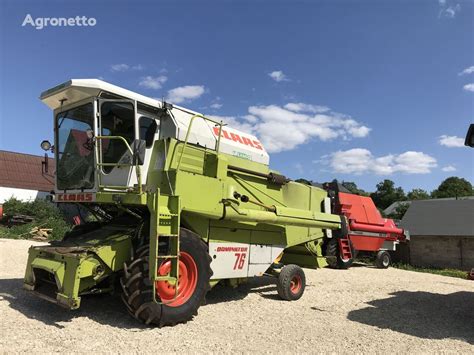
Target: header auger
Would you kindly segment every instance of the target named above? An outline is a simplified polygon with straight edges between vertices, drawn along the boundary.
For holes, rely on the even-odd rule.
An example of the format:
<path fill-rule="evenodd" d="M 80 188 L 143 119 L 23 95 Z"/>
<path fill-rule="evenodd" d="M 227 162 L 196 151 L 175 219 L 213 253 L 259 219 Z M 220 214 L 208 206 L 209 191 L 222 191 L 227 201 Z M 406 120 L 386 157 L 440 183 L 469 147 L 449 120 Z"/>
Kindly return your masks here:
<path fill-rule="evenodd" d="M 43 93 L 40 99 L 54 110 L 56 176 L 55 199 L 56 203 L 76 203 L 89 211 L 95 221 L 78 225 L 60 241 L 44 246 L 31 248 L 24 283 L 25 288 L 45 299 L 70 309 L 79 309 L 82 296 L 110 292 L 120 283 L 125 305 L 132 316 L 145 323 L 162 326 L 188 321 L 196 314 L 209 289 L 221 281 L 235 286 L 250 277 L 268 275 L 276 277 L 279 295 L 286 300 L 296 300 L 303 294 L 305 286 L 303 267 L 318 268 L 336 260 L 337 256 L 324 254 L 329 240 L 343 238 L 347 233 L 349 220 L 342 214 L 332 211 L 331 200 L 324 189 L 293 182 L 269 168 L 269 157 L 260 141 L 253 135 L 241 132 L 200 114 L 168 103 L 158 101 L 95 79 L 70 80 Z"/>

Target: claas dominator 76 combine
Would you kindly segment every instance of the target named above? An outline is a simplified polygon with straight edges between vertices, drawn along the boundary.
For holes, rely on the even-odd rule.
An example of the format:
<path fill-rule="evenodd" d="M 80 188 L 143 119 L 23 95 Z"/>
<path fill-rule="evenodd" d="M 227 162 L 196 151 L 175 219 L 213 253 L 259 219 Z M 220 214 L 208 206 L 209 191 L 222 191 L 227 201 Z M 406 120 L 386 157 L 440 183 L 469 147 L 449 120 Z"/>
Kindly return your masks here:
<path fill-rule="evenodd" d="M 190 110 L 143 96 L 99 80 L 70 80 L 41 94 L 41 100 L 54 110 L 55 143 L 43 142 L 42 149 L 54 151 L 56 162 L 55 202 L 77 204 L 88 211 L 89 221 L 73 228 L 61 241 L 31 248 L 23 287 L 43 298 L 70 309 L 78 309 L 83 296 L 112 292 L 120 283 L 123 300 L 131 315 L 146 324 L 169 325 L 190 320 L 204 301 L 207 291 L 219 282 L 237 285 L 250 277 L 268 275 L 275 276 L 279 296 L 287 300 L 295 300 L 301 297 L 305 287 L 305 276 L 301 267 L 318 268 L 345 258 L 327 246 L 333 240 L 343 247 L 348 244 L 349 221 L 340 210 L 333 214 L 334 205 L 326 190 L 293 182 L 269 168 L 269 157 L 260 141 L 254 136 L 234 129 Z"/>

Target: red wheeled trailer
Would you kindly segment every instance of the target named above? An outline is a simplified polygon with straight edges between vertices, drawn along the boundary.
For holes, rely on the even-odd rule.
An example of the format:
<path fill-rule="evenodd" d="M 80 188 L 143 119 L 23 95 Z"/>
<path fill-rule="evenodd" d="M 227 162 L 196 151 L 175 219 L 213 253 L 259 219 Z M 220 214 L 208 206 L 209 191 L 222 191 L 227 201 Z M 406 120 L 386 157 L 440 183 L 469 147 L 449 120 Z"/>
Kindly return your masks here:
<path fill-rule="evenodd" d="M 395 251 L 399 243 L 409 240 L 409 232 L 397 227 L 392 219 L 383 218 L 370 197 L 361 196 L 348 193 L 340 192 L 337 181 L 332 182 L 322 185 L 328 192 L 331 199 L 331 212 L 345 216 L 347 221 L 345 230 L 341 233 L 330 238 L 325 247 L 326 255 L 335 256 L 330 263 L 330 267 L 343 268 L 347 268 L 351 266 L 356 256 L 363 254 L 375 257 L 377 268 L 387 268 L 391 262 L 391 258 L 390 251 Z"/>

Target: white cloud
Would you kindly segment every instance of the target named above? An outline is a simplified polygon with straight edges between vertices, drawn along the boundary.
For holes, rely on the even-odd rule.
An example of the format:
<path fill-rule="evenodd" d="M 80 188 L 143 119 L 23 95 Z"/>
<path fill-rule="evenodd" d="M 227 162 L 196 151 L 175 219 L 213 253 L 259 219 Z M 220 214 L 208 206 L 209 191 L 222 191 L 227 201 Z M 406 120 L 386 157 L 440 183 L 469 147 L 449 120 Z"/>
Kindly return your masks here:
<path fill-rule="evenodd" d="M 210 105 L 210 108 L 214 109 L 218 109 L 222 108 L 223 104 L 219 103 L 214 103 Z"/>
<path fill-rule="evenodd" d="M 345 140 L 366 137 L 369 133 L 371 129 L 365 126 L 348 116 L 334 112 L 318 113 L 310 112 L 312 107 L 318 107 L 311 105 L 301 104 L 301 108 L 307 106 L 300 112 L 295 112 L 287 109 L 288 104 L 283 107 L 277 105 L 259 106 L 251 106 L 247 109 L 249 114 L 238 117 L 221 116 L 223 120 L 232 127 L 254 134 L 258 137 L 269 152 L 278 152 L 290 150 L 313 139 L 318 139 L 322 141 L 327 141 L 339 138 Z"/>
<path fill-rule="evenodd" d="M 118 72 L 122 72 L 126 71 L 130 68 L 129 65 L 125 64 L 114 64 L 110 66 L 111 71 Z"/>
<path fill-rule="evenodd" d="M 444 146 L 452 148 L 453 147 L 464 147 L 464 139 L 460 137 L 454 136 L 443 135 L 439 137 L 439 144 Z"/>
<path fill-rule="evenodd" d="M 147 76 L 140 79 L 139 86 L 141 86 L 150 89 L 158 89 L 162 88 L 162 85 L 167 81 L 167 77 L 162 75 L 157 77 Z"/>
<path fill-rule="evenodd" d="M 175 88 L 168 91 L 167 99 L 166 100 L 172 103 L 176 103 L 178 104 L 186 101 L 190 101 L 198 98 L 203 95 L 205 91 L 205 87 L 200 85 L 189 85 Z"/>
<path fill-rule="evenodd" d="M 463 89 L 467 91 L 469 91 L 474 92 L 474 83 L 472 83 L 464 85 Z"/>
<path fill-rule="evenodd" d="M 446 166 L 441 169 L 443 172 L 453 172 L 457 170 L 454 166 L 450 165 Z"/>
<path fill-rule="evenodd" d="M 379 157 L 375 157 L 369 150 L 361 148 L 356 148 L 345 151 L 338 151 L 326 156 L 322 157 L 331 168 L 334 173 L 354 174 L 358 175 L 365 174 L 390 175 L 394 173 L 417 174 L 423 174 L 430 173 L 432 168 L 436 167 L 437 163 L 436 159 L 422 152 L 408 151 L 401 154 L 392 154 Z"/>
<path fill-rule="evenodd" d="M 465 69 L 457 75 L 466 75 L 474 73 L 474 66 L 470 66 L 472 67 L 469 67 Z"/>
<path fill-rule="evenodd" d="M 289 103 L 284 106 L 288 110 L 296 112 L 306 112 L 319 113 L 323 113 L 331 110 L 328 107 L 324 106 L 314 105 L 302 103 Z"/>
<path fill-rule="evenodd" d="M 449 5 L 449 7 L 446 0 L 443 1 L 439 1 L 440 8 L 439 17 L 452 18 L 453 18 L 460 12 L 461 8 L 460 3 Z"/>
<path fill-rule="evenodd" d="M 274 71 L 268 74 L 271 78 L 277 82 L 288 81 L 290 80 L 286 77 L 286 75 L 281 71 Z"/>
<path fill-rule="evenodd" d="M 124 72 L 130 70 L 137 70 L 135 71 L 143 70 L 144 68 L 141 64 L 135 65 L 131 65 L 133 66 L 126 64 L 123 63 L 119 64 L 115 64 L 111 65 L 110 70 L 114 72 Z"/>

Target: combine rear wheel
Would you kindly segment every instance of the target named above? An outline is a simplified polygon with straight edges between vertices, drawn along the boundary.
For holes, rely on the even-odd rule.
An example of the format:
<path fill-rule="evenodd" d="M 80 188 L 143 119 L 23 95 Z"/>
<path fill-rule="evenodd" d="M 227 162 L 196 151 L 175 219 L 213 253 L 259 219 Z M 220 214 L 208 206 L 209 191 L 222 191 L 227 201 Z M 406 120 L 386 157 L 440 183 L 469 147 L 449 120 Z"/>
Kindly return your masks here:
<path fill-rule="evenodd" d="M 341 258 L 339 244 L 337 238 L 333 238 L 328 241 L 326 248 L 326 256 L 330 256 L 333 258 L 328 259 L 328 263 L 331 268 L 343 269 L 347 269 L 353 264 L 356 251 L 353 247 L 352 242 L 350 242 L 350 246 L 352 255 L 352 258 L 346 259 Z"/>
<path fill-rule="evenodd" d="M 376 256 L 376 264 L 377 268 L 384 268 L 384 269 L 388 268 L 391 263 L 391 258 L 390 254 L 386 251 L 379 251 Z"/>
<path fill-rule="evenodd" d="M 277 290 L 279 295 L 282 299 L 291 301 L 300 299 L 304 291 L 306 284 L 305 276 L 304 272 L 300 267 L 296 265 L 291 264 L 283 267 L 278 277 L 277 284 Z"/>
<path fill-rule="evenodd" d="M 162 280 L 156 283 L 157 297 L 163 304 L 154 303 L 153 298 L 153 290 L 152 283 L 149 278 L 149 246 L 145 245 L 138 249 L 132 261 L 124 267 L 124 275 L 121 281 L 123 291 L 122 298 L 132 316 L 147 325 L 152 324 L 160 326 L 173 325 L 191 320 L 197 313 L 198 308 L 204 303 L 206 293 L 210 288 L 209 281 L 212 274 L 210 263 L 211 259 L 207 251 L 207 247 L 196 234 L 181 228 L 180 245 L 179 280 L 177 286 Z M 171 265 L 170 260 L 165 260 L 159 266 L 157 271 L 158 275 L 165 275 L 169 273 Z M 175 299 L 175 287 L 178 287 L 178 295 Z"/>

